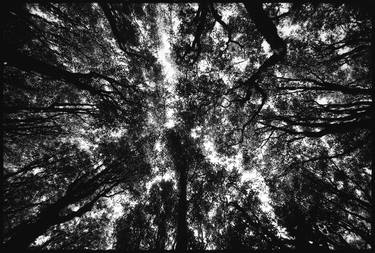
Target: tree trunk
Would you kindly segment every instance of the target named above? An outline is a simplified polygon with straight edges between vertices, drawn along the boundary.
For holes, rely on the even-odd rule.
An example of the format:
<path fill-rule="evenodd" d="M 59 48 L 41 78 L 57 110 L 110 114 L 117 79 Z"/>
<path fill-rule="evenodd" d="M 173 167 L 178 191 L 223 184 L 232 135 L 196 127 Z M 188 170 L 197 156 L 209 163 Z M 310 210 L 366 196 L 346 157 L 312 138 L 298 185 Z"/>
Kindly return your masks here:
<path fill-rule="evenodd" d="M 161 220 L 159 224 L 158 225 L 158 231 L 156 245 L 156 249 L 161 251 L 165 249 L 165 247 L 167 236 L 167 221 L 165 212 L 163 211 L 161 214 Z"/>
<path fill-rule="evenodd" d="M 59 223 L 59 212 L 64 205 L 61 201 L 60 203 L 56 203 L 47 208 L 41 212 L 36 221 L 29 223 L 25 223 L 18 226 L 16 228 L 13 235 L 10 240 L 5 243 L 4 248 L 13 250 L 22 249 L 27 249 L 39 236 L 43 234 L 52 226 Z"/>
<path fill-rule="evenodd" d="M 28 248 L 30 244 L 34 242 L 39 236 L 45 233 L 52 224 L 43 220 L 37 220 L 39 221 L 34 223 L 28 224 L 24 224 L 19 227 L 21 230 L 7 242 L 4 246 L 5 249 L 14 250 L 23 250 Z"/>
<path fill-rule="evenodd" d="M 6 52 L 1 55 L 0 56 L 3 61 L 7 62 L 7 64 L 15 67 L 21 70 L 32 72 L 36 72 L 40 74 L 45 75 L 54 79 L 58 80 L 62 79 L 74 85 L 76 88 L 89 91 L 93 95 L 102 95 L 102 91 L 98 90 L 85 82 L 81 81 L 82 78 L 87 80 L 92 78 L 94 76 L 90 73 L 86 74 L 77 73 L 73 73 L 55 66 L 46 63 L 30 56 L 25 55 L 11 48 L 5 47 Z"/>
<path fill-rule="evenodd" d="M 176 171 L 178 176 L 178 195 L 177 214 L 178 212 L 177 223 L 176 250 L 181 251 L 187 251 L 187 209 L 188 208 L 187 201 L 187 181 L 189 158 L 188 160 L 189 155 L 186 146 L 187 138 L 179 133 L 173 130 L 169 130 L 167 133 L 168 146 L 174 165 Z"/>
<path fill-rule="evenodd" d="M 79 217 L 91 210 L 93 206 L 102 195 L 98 194 L 98 195 L 77 210 L 66 215 L 60 217 L 60 212 L 65 208 L 71 204 L 76 202 L 84 197 L 84 196 L 78 199 L 73 197 L 72 195 L 65 196 L 60 199 L 54 203 L 42 210 L 34 222 L 26 222 L 17 226 L 11 233 L 11 238 L 4 244 L 4 248 L 9 249 L 27 249 L 31 243 L 33 243 L 39 236 L 44 234 L 48 229 L 54 225 L 60 224 L 70 220 L 76 217 Z M 103 194 L 108 193 L 111 188 L 110 188 L 103 192 Z"/>
<path fill-rule="evenodd" d="M 248 82 L 252 83 L 256 81 L 260 77 L 261 73 L 265 71 L 270 67 L 274 65 L 282 60 L 286 54 L 287 50 L 286 44 L 280 36 L 278 35 L 276 26 L 273 24 L 272 20 L 268 17 L 267 13 L 263 10 L 262 3 L 257 1 L 250 1 L 244 3 L 246 9 L 250 17 L 255 24 L 257 29 L 263 36 L 273 51 L 273 55 L 266 60 L 259 68 L 257 72 L 251 77 Z"/>
<path fill-rule="evenodd" d="M 371 175 L 371 210 L 371 215 L 370 213 L 371 219 L 371 230 L 370 234 L 372 239 L 371 240 L 371 248 L 375 250 L 375 132 L 373 129 L 371 130 L 372 140 L 371 147 L 372 151 L 371 151 L 373 155 L 372 154 Z M 372 96 L 372 127 L 375 125 L 375 84 L 374 86 L 375 78 L 375 59 L 374 61 L 375 53 L 375 33 L 374 29 L 372 29 L 371 44 L 371 66 L 370 68 L 372 80 L 372 91 L 373 89 Z M 375 20 L 373 16 L 372 19 L 372 26 L 374 26 L 375 22 L 374 23 Z"/>
<path fill-rule="evenodd" d="M 180 172 L 178 186 L 178 204 L 177 208 L 178 212 L 177 227 L 177 241 L 176 250 L 180 251 L 184 251 L 187 250 L 187 170 L 183 168 Z"/>
<path fill-rule="evenodd" d="M 301 216 L 301 214 L 297 214 L 297 218 L 296 216 L 297 222 L 296 232 L 295 241 L 295 249 L 298 251 L 302 250 L 301 251 L 305 250 L 309 248 L 309 244 L 307 238 L 307 230 L 304 217 Z"/>

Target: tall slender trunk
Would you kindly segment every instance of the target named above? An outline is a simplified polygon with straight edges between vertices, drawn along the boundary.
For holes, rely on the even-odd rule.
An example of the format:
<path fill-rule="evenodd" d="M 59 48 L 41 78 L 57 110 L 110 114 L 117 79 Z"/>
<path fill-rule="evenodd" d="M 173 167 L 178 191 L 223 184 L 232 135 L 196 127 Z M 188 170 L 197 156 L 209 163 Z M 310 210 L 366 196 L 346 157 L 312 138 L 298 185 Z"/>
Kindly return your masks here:
<path fill-rule="evenodd" d="M 71 195 L 65 196 L 61 198 L 54 203 L 41 210 L 40 214 L 31 222 L 26 222 L 22 223 L 16 227 L 11 232 L 11 237 L 3 246 L 4 248 L 13 250 L 18 249 L 27 249 L 39 236 L 44 234 L 49 228 L 53 226 L 70 220 L 76 217 L 80 217 L 85 213 L 91 210 L 93 206 L 102 195 L 98 194 L 97 196 L 92 199 L 92 200 L 85 204 L 76 211 L 66 215 L 62 216 L 59 215 L 61 210 L 65 208 L 70 204 L 75 203 L 78 199 Z M 108 193 L 111 188 L 110 188 L 103 192 L 103 194 Z"/>
<path fill-rule="evenodd" d="M 12 250 L 23 249 L 27 249 L 39 236 L 43 234 L 52 226 L 59 223 L 59 211 L 61 210 L 61 206 L 65 203 L 57 203 L 53 205 L 41 212 L 36 221 L 31 222 L 22 224 L 17 227 L 16 230 L 10 240 L 5 243 L 4 248 Z"/>
<path fill-rule="evenodd" d="M 187 149 L 187 138 L 181 131 L 177 132 L 174 130 L 169 130 L 167 134 L 168 143 L 169 151 L 171 155 L 174 165 L 176 171 L 178 176 L 178 192 L 177 215 L 177 223 L 176 250 L 181 251 L 187 251 L 187 241 L 188 243 L 187 234 L 188 229 L 187 226 L 187 210 L 188 206 L 187 199 L 187 178 L 189 166 L 189 155 Z"/>
<path fill-rule="evenodd" d="M 158 225 L 158 231 L 156 245 L 156 249 L 159 250 L 164 250 L 165 248 L 166 241 L 167 237 L 167 218 L 165 213 L 164 210 L 161 214 L 161 220 Z"/>
<path fill-rule="evenodd" d="M 40 235 L 45 233 L 52 224 L 48 222 L 41 220 L 38 221 L 34 223 L 26 224 L 19 228 L 23 230 L 21 230 L 7 242 L 4 246 L 5 249 L 14 250 L 23 250 L 28 248 L 30 244 L 34 242 Z"/>
<path fill-rule="evenodd" d="M 297 221 L 296 233 L 295 242 L 296 251 L 305 250 L 309 248 L 309 244 L 307 239 L 307 235 L 306 226 L 304 218 L 299 215 L 298 214 Z"/>
<path fill-rule="evenodd" d="M 187 250 L 187 169 L 182 169 L 179 174 L 178 191 L 178 209 L 177 230 L 177 241 L 176 250 L 181 251 Z"/>
<path fill-rule="evenodd" d="M 373 131 L 372 136 L 373 134 L 372 141 L 372 151 L 373 155 L 371 169 L 371 204 L 372 208 L 370 209 L 371 211 L 371 233 L 370 231 L 371 237 L 369 238 L 372 238 L 370 244 L 371 242 L 371 248 L 374 249 L 375 249 L 375 178 L 375 152 L 375 131 Z"/>
<path fill-rule="evenodd" d="M 371 129 L 372 140 L 371 147 L 372 151 L 371 151 L 373 155 L 372 154 L 371 175 L 371 207 L 372 205 L 371 212 L 371 230 L 370 234 L 372 239 L 371 240 L 371 248 L 375 250 L 375 131 Z M 375 30 L 374 32 L 375 19 L 373 15 L 372 17 L 372 27 L 373 25 L 371 40 L 372 41 L 371 46 L 371 67 L 370 67 L 372 82 L 372 126 L 374 126 L 375 124 L 375 84 L 374 86 L 375 78 L 375 59 L 374 61 L 375 53 Z"/>

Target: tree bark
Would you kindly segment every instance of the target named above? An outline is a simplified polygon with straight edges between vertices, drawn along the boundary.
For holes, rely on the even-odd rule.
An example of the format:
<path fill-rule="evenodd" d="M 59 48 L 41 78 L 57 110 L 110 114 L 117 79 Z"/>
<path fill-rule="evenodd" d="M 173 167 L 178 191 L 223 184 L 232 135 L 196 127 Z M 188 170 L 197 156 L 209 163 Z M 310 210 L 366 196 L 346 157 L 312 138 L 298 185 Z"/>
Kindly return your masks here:
<path fill-rule="evenodd" d="M 260 78 L 261 74 L 274 65 L 282 60 L 286 54 L 287 48 L 286 44 L 283 39 L 279 37 L 276 26 L 273 24 L 272 20 L 268 17 L 266 12 L 262 9 L 262 3 L 257 1 L 251 2 L 250 1 L 244 3 L 246 9 L 250 17 L 255 24 L 257 29 L 263 36 L 272 49 L 273 53 L 258 69 L 245 83 L 248 87 L 252 88 L 255 82 Z"/>
<path fill-rule="evenodd" d="M 295 244 L 295 248 L 297 251 L 309 249 L 309 244 L 307 238 L 307 231 L 305 218 L 301 211 L 299 209 L 297 205 L 296 204 L 294 214 L 296 221 L 296 227 Z"/>
<path fill-rule="evenodd" d="M 7 62 L 7 64 L 28 72 L 33 71 L 40 74 L 50 77 L 57 80 L 64 80 L 74 85 L 79 89 L 88 91 L 90 94 L 95 95 L 103 96 L 104 92 L 93 87 L 86 83 L 81 81 L 82 78 L 86 79 L 90 79 L 94 76 L 90 73 L 86 74 L 77 73 L 73 73 L 41 61 L 30 56 L 25 55 L 21 53 L 9 48 L 5 48 L 4 52 L 1 55 L 1 60 Z"/>
<path fill-rule="evenodd" d="M 167 134 L 168 144 L 169 150 L 173 160 L 174 164 L 178 177 L 178 197 L 177 210 L 178 214 L 177 221 L 176 251 L 186 251 L 188 242 L 187 237 L 187 210 L 188 206 L 187 199 L 187 187 L 188 163 L 188 156 L 185 144 L 187 140 L 182 136 L 174 130 L 170 130 Z"/>
<path fill-rule="evenodd" d="M 38 237 L 46 232 L 51 225 L 59 224 L 58 219 L 59 221 L 59 211 L 66 205 L 65 200 L 61 200 L 51 205 L 42 211 L 38 217 L 36 221 L 29 223 L 24 223 L 16 227 L 13 235 L 10 240 L 5 243 L 4 248 L 11 250 L 20 250 L 28 248 L 30 244 L 34 242 Z"/>
<path fill-rule="evenodd" d="M 167 221 L 165 212 L 163 211 L 161 214 L 161 220 L 159 224 L 158 225 L 158 231 L 156 245 L 156 249 L 161 251 L 165 249 L 165 245 L 167 237 Z"/>
<path fill-rule="evenodd" d="M 371 248 L 375 250 L 375 132 L 373 127 L 375 126 L 375 84 L 374 86 L 375 78 L 375 59 L 374 61 L 375 53 L 375 33 L 374 29 L 372 29 L 371 40 L 372 41 L 371 46 L 371 66 L 370 68 L 372 80 L 372 91 L 373 89 L 372 98 L 372 124 L 371 122 L 372 128 L 371 132 L 372 136 L 372 143 L 371 147 L 372 151 L 371 151 L 373 155 L 372 154 L 371 175 L 371 215 L 370 215 L 372 220 L 371 223 L 371 230 L 370 234 L 372 239 L 371 240 Z M 373 15 L 372 17 L 372 26 L 374 26 L 375 24 L 375 20 Z"/>
<path fill-rule="evenodd" d="M 111 187 L 102 191 L 98 194 L 92 199 L 81 207 L 76 211 L 71 212 L 67 215 L 61 216 L 60 212 L 71 204 L 76 203 L 84 198 L 93 194 L 92 192 L 88 192 L 83 196 L 77 198 L 73 195 L 68 194 L 63 197 L 54 203 L 42 210 L 36 219 L 36 221 L 30 222 L 25 222 L 19 225 L 11 231 L 12 236 L 3 246 L 5 249 L 14 250 L 20 249 L 21 250 L 27 249 L 39 236 L 44 234 L 48 229 L 54 225 L 60 224 L 81 216 L 87 212 L 91 210 L 94 205 L 98 200 L 101 197 L 108 193 L 113 187 Z"/>
<path fill-rule="evenodd" d="M 184 251 L 187 250 L 187 170 L 182 170 L 180 173 L 179 180 L 179 184 L 178 189 L 179 187 L 178 202 L 178 210 L 177 231 L 177 241 L 176 250 L 180 251 Z"/>

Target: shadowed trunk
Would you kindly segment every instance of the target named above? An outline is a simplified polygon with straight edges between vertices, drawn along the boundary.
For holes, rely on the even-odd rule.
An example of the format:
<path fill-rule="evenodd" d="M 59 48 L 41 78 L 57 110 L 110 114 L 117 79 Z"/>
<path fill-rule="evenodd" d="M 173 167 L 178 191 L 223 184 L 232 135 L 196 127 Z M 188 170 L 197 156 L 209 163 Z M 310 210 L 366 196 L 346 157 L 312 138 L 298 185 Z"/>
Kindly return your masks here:
<path fill-rule="evenodd" d="M 70 72 L 52 65 L 46 63 L 32 57 L 25 55 L 14 50 L 9 48 L 5 48 L 6 52 L 2 53 L 1 60 L 6 61 L 8 65 L 14 66 L 22 70 L 31 72 L 35 72 L 52 78 L 58 80 L 62 79 L 75 85 L 77 89 L 85 90 L 89 91 L 92 95 L 103 95 L 101 91 L 91 86 L 87 83 L 81 79 L 89 79 L 93 77 L 92 73 L 87 74 L 75 73 Z"/>
<path fill-rule="evenodd" d="M 171 154 L 178 177 L 178 198 L 177 211 L 178 215 L 177 220 L 177 239 L 176 250 L 181 251 L 187 251 L 187 206 L 187 185 L 188 163 L 188 156 L 186 148 L 184 144 L 186 144 L 186 139 L 174 130 L 170 130 L 167 134 L 167 137 L 170 154 Z"/>
<path fill-rule="evenodd" d="M 371 207 L 372 205 L 371 214 L 371 230 L 370 234 L 372 239 L 371 240 L 370 244 L 372 249 L 375 249 L 375 132 L 372 127 L 372 143 L 371 147 L 373 156 L 372 154 L 371 175 Z M 375 88 L 374 84 L 375 76 L 375 62 L 374 58 L 375 54 L 375 50 L 374 46 L 375 40 L 375 33 L 374 29 L 372 29 L 371 40 L 371 56 L 373 57 L 370 57 L 371 61 L 371 68 L 370 66 L 372 81 L 372 91 L 373 89 L 372 98 L 372 121 L 371 125 L 374 126 L 375 124 Z M 372 26 L 374 26 L 375 22 L 374 17 L 372 17 Z"/>
<path fill-rule="evenodd" d="M 15 228 L 13 232 L 14 234 L 12 237 L 4 246 L 5 249 L 13 249 L 11 250 L 20 249 L 24 249 L 28 248 L 30 244 L 34 242 L 38 237 L 46 232 L 48 228 L 56 224 L 59 224 L 59 211 L 67 204 L 67 200 L 62 200 L 51 205 L 42 211 L 36 220 L 36 221 L 29 223 L 25 223 L 21 224 Z"/>
<path fill-rule="evenodd" d="M 158 225 L 158 231 L 156 245 L 156 249 L 159 250 L 164 250 L 165 248 L 166 241 L 167 237 L 167 221 L 166 216 L 164 210 L 162 213 L 162 218 L 159 224 Z"/>
<path fill-rule="evenodd" d="M 245 7 L 250 17 L 255 24 L 257 29 L 262 35 L 270 46 L 273 52 L 273 53 L 258 69 L 250 78 L 245 81 L 245 84 L 251 88 L 260 78 L 261 74 L 274 65 L 283 60 L 285 56 L 287 51 L 287 47 L 285 42 L 278 35 L 276 26 L 273 24 L 272 20 L 268 17 L 266 12 L 262 9 L 262 3 L 256 1 L 254 2 L 245 2 Z"/>
<path fill-rule="evenodd" d="M 297 251 L 301 250 L 305 250 L 309 248 L 309 244 L 307 238 L 307 230 L 305 218 L 302 212 L 296 207 L 294 213 L 296 221 L 296 227 L 295 244 L 295 248 Z"/>
<path fill-rule="evenodd" d="M 179 181 L 178 190 L 179 188 L 178 197 L 178 210 L 177 231 L 177 241 L 176 250 L 187 250 L 187 167 L 186 169 L 182 169 L 179 176 Z"/>
<path fill-rule="evenodd" d="M 78 211 L 73 211 L 65 215 L 61 215 L 61 211 L 68 207 L 71 204 L 75 203 L 84 197 L 75 198 L 74 196 L 70 195 L 63 197 L 54 203 L 43 209 L 33 222 L 25 222 L 21 224 L 14 228 L 11 232 L 11 238 L 4 244 L 2 248 L 14 250 L 21 249 L 27 249 L 39 236 L 44 234 L 49 228 L 55 225 L 60 224 L 81 216 L 92 209 L 92 208 L 99 198 L 106 194 L 110 191 L 112 187 L 111 187 L 98 194 L 92 199 L 77 210 Z"/>

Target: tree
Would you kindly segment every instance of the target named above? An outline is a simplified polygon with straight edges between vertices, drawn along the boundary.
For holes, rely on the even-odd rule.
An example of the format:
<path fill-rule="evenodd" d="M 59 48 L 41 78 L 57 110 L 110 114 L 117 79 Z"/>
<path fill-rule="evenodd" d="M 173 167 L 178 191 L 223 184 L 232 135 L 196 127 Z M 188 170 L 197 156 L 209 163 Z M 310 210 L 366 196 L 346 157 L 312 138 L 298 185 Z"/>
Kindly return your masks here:
<path fill-rule="evenodd" d="M 254 4 L 253 8 L 245 4 L 245 8 L 257 28 L 259 18 L 272 19 L 281 25 L 291 18 L 293 23 L 305 22 L 288 41 L 288 60 L 279 65 L 273 73 L 269 68 L 282 58 L 285 53 L 283 47 L 284 42 L 275 32 L 272 22 L 263 21 L 271 27 L 266 31 L 258 28 L 274 52 L 249 78 L 230 85 L 228 91 L 223 90 L 218 97 L 224 112 L 219 117 L 228 118 L 230 122 L 221 120 L 226 127 L 221 128 L 222 134 L 213 133 L 216 138 L 221 135 L 222 139 L 217 139 L 217 144 L 222 145 L 224 153 L 228 151 L 228 143 L 239 138 L 238 144 L 250 139 L 254 142 L 247 144 L 250 151 L 254 146 L 275 145 L 270 155 L 275 158 L 282 148 L 285 154 L 292 153 L 268 165 L 278 167 L 281 172 L 287 167 L 294 168 L 295 160 L 291 159 L 288 166 L 288 159 L 298 155 L 298 145 L 302 145 L 306 151 L 324 144 L 328 139 L 331 143 L 340 142 L 340 138 L 348 138 L 348 132 L 355 131 L 361 136 L 352 144 L 344 143 L 349 147 L 342 153 L 340 145 L 333 148 L 333 155 L 320 157 L 323 159 L 332 159 L 360 151 L 366 153 L 370 151 L 371 129 L 373 124 L 372 111 L 372 99 L 373 93 L 369 76 L 370 19 L 367 13 L 356 7 L 345 5 L 302 5 L 294 4 L 287 12 L 280 14 L 280 4 L 267 5 L 269 13 L 274 13 L 275 18 L 268 17 L 259 10 L 260 5 Z M 202 4 L 195 13 L 190 5 L 183 17 L 186 21 L 186 34 L 192 34 L 194 39 L 188 50 L 193 50 L 196 44 L 195 55 L 190 63 L 199 62 L 199 56 L 209 65 L 208 72 L 220 74 L 220 70 L 225 70 L 228 76 L 233 75 L 235 81 L 237 72 L 228 72 L 231 57 L 228 53 L 228 45 L 232 43 L 243 49 L 249 46 L 231 40 L 240 28 L 245 29 L 245 26 L 237 20 L 237 28 L 223 22 L 220 14 L 211 6 L 212 18 L 209 14 L 208 7 Z M 363 189 L 352 181 L 351 191 L 360 191 L 360 200 L 355 194 L 334 190 L 329 186 L 329 192 L 340 195 L 338 202 L 356 198 L 361 204 L 363 195 L 369 196 L 369 184 Z M 221 25 L 228 35 L 226 45 L 219 40 L 208 42 L 209 37 L 204 37 L 215 30 L 214 25 L 206 19 L 213 18 Z M 369 224 L 370 202 L 365 201 L 362 211 L 357 210 L 351 213 L 366 212 L 361 224 Z M 354 173 L 364 175 L 371 161 L 366 160 L 360 172 L 344 171 L 345 177 L 354 178 Z M 261 100 L 243 112 L 239 111 L 251 97 L 249 102 L 258 100 L 258 93 Z M 215 50 L 226 54 L 219 62 L 214 56 Z M 355 234 L 362 234 L 361 238 L 370 243 L 367 233 L 356 230 Z M 307 247 L 306 241 L 297 238 L 299 247 Z M 182 49 L 177 47 L 176 51 L 181 60 L 188 55 L 179 53 Z M 241 97 L 237 92 L 247 83 L 248 89 L 243 91 Z M 315 138 L 325 137 L 320 143 L 304 137 Z M 233 50 L 231 53 L 233 58 L 240 50 Z M 342 170 L 326 165 L 325 169 Z M 312 15 L 322 22 L 313 22 Z M 324 105 L 318 100 L 322 98 L 326 100 Z M 236 6 L 238 13 L 244 10 Z M 206 28 L 202 28 L 201 23 L 206 23 Z M 196 23 L 196 30 L 190 28 Z M 350 165 L 343 162 L 344 168 Z M 204 47 L 203 42 L 211 45 Z M 255 112 L 249 117 L 249 111 Z M 320 158 L 311 158 L 312 162 Z M 368 176 L 364 182 L 370 182 Z M 232 99 L 224 98 L 231 95 Z M 356 166 L 357 171 L 362 166 Z M 276 183 L 270 179 L 270 184 Z M 203 46 L 199 47 L 199 40 Z M 341 54 L 340 49 L 346 51 Z M 300 214 L 301 218 L 307 214 Z M 355 247 L 368 247 L 365 245 Z M 220 100 L 220 95 L 225 99 Z M 353 220 L 347 224 L 353 224 Z M 232 108 L 236 108 L 236 113 Z M 296 212 L 300 212 L 298 207 Z"/>
<path fill-rule="evenodd" d="M 123 250 L 135 250 L 151 248 L 161 250 L 165 250 L 167 245 L 171 243 L 169 240 L 168 235 L 173 232 L 173 229 L 175 225 L 175 214 L 174 216 L 176 197 L 175 191 L 173 188 L 174 184 L 170 181 L 160 181 L 160 182 L 153 184 L 144 200 L 143 204 L 139 204 L 133 207 L 124 206 L 124 209 L 128 209 L 127 213 L 117 221 L 116 230 L 116 249 Z M 156 226 L 156 230 L 152 228 Z"/>
<path fill-rule="evenodd" d="M 98 202 L 92 211 L 85 214 L 79 218 L 76 218 L 68 222 L 51 227 L 47 232 L 44 241 L 39 245 L 34 245 L 35 248 L 44 250 L 57 249 L 90 249 L 107 248 L 109 245 L 107 231 L 103 230 L 103 229 L 110 220 L 109 213 L 105 211 L 108 207 L 103 200 Z M 83 241 L 82 238 L 86 238 Z"/>
<path fill-rule="evenodd" d="M 179 251 L 217 249 L 247 250 L 252 249 L 374 249 L 374 93 L 371 81 L 371 50 L 372 18 L 368 5 L 341 3 L 210 3 L 206 2 L 173 4 L 123 3 L 14 3 L 1 11 L 5 21 L 1 25 L 3 49 L 1 53 L 3 85 L 4 193 L 4 246 L 9 249 L 71 249 L 78 248 L 89 249 L 108 248 L 114 239 L 104 232 L 114 223 L 115 247 L 120 250 L 175 249 Z M 123 213 L 116 222 L 111 217 L 113 198 L 120 198 Z"/>
<path fill-rule="evenodd" d="M 130 144 L 125 144 L 126 140 L 121 143 L 113 143 L 103 144 L 98 151 L 99 160 L 95 161 L 90 159 L 88 154 L 83 153 L 83 158 L 78 157 L 67 164 L 61 158 L 46 165 L 41 164 L 37 164 L 39 171 L 29 171 L 29 176 L 10 178 L 5 188 L 7 197 L 5 203 L 11 207 L 26 208 L 28 218 L 20 222 L 11 221 L 11 226 L 5 235 L 9 238 L 5 243 L 5 247 L 14 248 L 22 248 L 27 246 L 31 243 L 40 235 L 46 232 L 49 227 L 65 222 L 82 215 L 90 210 L 100 198 L 104 197 L 123 185 L 125 188 L 136 182 L 138 178 L 141 178 L 148 174 L 149 168 L 147 163 L 142 161 L 142 156 L 131 150 Z M 21 203 L 10 204 L 9 201 L 18 201 L 17 197 L 11 196 L 14 190 L 21 191 L 25 186 L 26 188 L 34 187 L 37 195 L 31 200 L 31 204 L 28 199 L 19 200 Z M 72 155 L 79 150 L 68 147 Z M 71 206 L 78 206 L 78 210 L 73 211 Z M 67 149 L 59 151 L 66 155 Z M 45 183 L 50 184 L 51 189 L 46 187 Z"/>
<path fill-rule="evenodd" d="M 1 54 L 2 61 L 6 63 L 4 75 L 6 82 L 5 91 L 6 117 L 9 123 L 5 125 L 5 145 L 6 167 L 5 196 L 7 224 L 4 243 L 6 248 L 25 248 L 51 227 L 81 216 L 91 210 L 97 201 L 121 188 L 129 188 L 150 173 L 144 143 L 140 138 L 133 142 L 130 137 L 119 140 L 103 141 L 91 134 L 76 134 L 77 129 L 81 132 L 92 131 L 92 127 L 104 127 L 103 136 L 114 125 L 118 128 L 137 129 L 133 136 L 141 133 L 144 119 L 144 107 L 137 100 L 137 96 L 146 94 L 135 86 L 129 85 L 126 76 L 118 72 L 122 66 L 112 63 L 105 66 L 97 61 L 103 55 L 102 59 L 110 58 L 114 48 L 108 42 L 90 39 L 97 32 L 106 32 L 105 24 L 98 29 L 96 25 L 106 21 L 95 4 L 87 4 L 78 9 L 73 5 L 38 4 L 32 5 L 16 4 L 5 10 L 4 43 L 6 50 Z M 95 144 L 98 148 L 84 152 L 76 145 L 68 142 L 79 142 L 83 136 L 87 138 L 98 139 Z M 30 195 L 16 195 L 29 187 Z M 82 40 L 94 42 L 92 45 L 82 44 Z M 71 27 L 88 31 L 82 36 L 82 32 Z M 136 75 L 135 80 L 141 81 L 143 79 Z M 18 148 L 23 146 L 23 150 L 20 154 Z M 74 206 L 79 208 L 75 211 L 71 210 Z M 110 76 L 115 71 L 117 77 Z M 72 9 L 71 15 L 66 13 Z M 22 142 L 30 142 L 26 146 Z"/>

